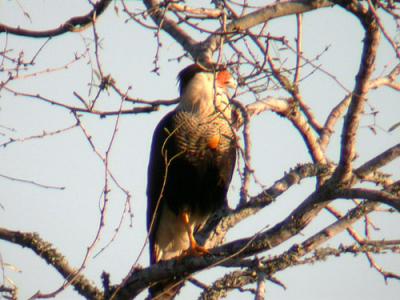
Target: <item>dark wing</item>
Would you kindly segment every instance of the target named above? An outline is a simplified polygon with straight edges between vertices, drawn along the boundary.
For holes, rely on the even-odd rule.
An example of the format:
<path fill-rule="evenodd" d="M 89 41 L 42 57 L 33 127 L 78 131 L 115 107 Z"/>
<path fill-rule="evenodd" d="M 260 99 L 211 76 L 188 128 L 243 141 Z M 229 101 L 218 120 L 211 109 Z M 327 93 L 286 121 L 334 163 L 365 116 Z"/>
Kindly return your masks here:
<path fill-rule="evenodd" d="M 190 151 L 182 153 L 177 147 L 178 141 L 183 134 L 186 139 L 192 137 L 196 140 L 196 133 L 185 127 L 185 122 L 179 122 L 179 127 L 175 123 L 177 119 L 174 114 L 180 113 L 174 110 L 163 118 L 155 129 L 152 144 L 150 160 L 148 171 L 148 179 L 147 194 L 148 198 L 147 221 L 147 228 L 149 233 L 151 263 L 157 263 L 154 248 L 156 243 L 155 236 L 159 226 L 173 226 L 173 224 L 159 224 L 163 206 L 168 204 L 168 208 L 177 215 L 185 209 L 203 219 L 196 220 L 201 223 L 218 209 L 226 205 L 226 196 L 234 169 L 236 156 L 236 144 L 233 136 L 225 142 L 228 149 L 223 152 L 219 152 L 211 149 L 205 150 L 200 149 L 204 147 L 202 143 L 203 130 L 198 137 L 200 142 L 198 151 L 205 151 L 204 157 L 198 156 L 190 157 Z M 166 159 L 168 159 L 168 170 L 166 174 Z M 204 140 L 204 146 L 208 142 Z M 188 118 L 192 117 L 189 113 Z"/>
<path fill-rule="evenodd" d="M 147 198 L 147 229 L 149 233 L 150 255 L 151 264 L 156 263 L 154 250 L 155 236 L 159 223 L 159 219 L 161 208 L 160 193 L 161 193 L 165 178 L 165 166 L 164 159 L 162 155 L 163 146 L 169 135 L 168 133 L 172 125 L 172 117 L 175 111 L 172 111 L 163 118 L 157 126 L 154 132 L 151 146 L 151 150 L 148 171 Z"/>

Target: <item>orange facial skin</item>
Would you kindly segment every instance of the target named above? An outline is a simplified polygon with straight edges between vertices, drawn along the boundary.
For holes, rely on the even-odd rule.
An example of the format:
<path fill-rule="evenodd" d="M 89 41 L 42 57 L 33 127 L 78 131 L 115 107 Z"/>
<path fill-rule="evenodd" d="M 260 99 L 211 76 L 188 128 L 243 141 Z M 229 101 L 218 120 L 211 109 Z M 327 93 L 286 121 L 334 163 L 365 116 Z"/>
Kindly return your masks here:
<path fill-rule="evenodd" d="M 225 87 L 227 83 L 231 82 L 232 80 L 232 76 L 230 72 L 226 70 L 225 70 L 218 72 L 217 77 L 217 82 L 220 87 Z"/>

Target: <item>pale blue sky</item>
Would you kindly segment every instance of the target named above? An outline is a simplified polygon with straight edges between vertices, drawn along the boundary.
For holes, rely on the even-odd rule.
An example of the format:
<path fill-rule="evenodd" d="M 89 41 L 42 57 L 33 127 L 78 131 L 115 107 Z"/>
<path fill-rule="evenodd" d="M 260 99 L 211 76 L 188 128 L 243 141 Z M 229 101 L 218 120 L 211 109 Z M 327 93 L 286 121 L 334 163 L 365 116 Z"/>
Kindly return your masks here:
<path fill-rule="evenodd" d="M 43 139 L 12 144 L 0 150 L 0 174 L 33 180 L 50 185 L 65 186 L 65 191 L 48 190 L 0 178 L 0 202 L 4 209 L 0 209 L 0 226 L 16 230 L 34 231 L 55 245 L 67 258 L 74 267 L 79 265 L 96 232 L 99 220 L 99 200 L 104 184 L 104 169 L 102 163 L 93 152 L 79 127 L 65 133 Z M 151 136 L 155 125 L 170 107 L 151 114 L 123 116 L 111 154 L 110 167 L 121 184 L 132 193 L 133 215 L 133 226 L 126 220 L 115 242 L 95 259 L 91 259 L 84 273 L 100 286 L 100 275 L 102 271 L 110 272 L 112 283 L 117 283 L 129 270 L 145 240 L 146 174 Z M 132 86 L 131 95 L 147 99 L 168 99 L 177 97 L 176 73 L 190 62 L 187 58 L 178 64 L 168 60 L 182 54 L 182 49 L 165 34 L 161 34 L 163 45 L 160 54 L 160 77 L 151 72 L 156 46 L 152 33 L 132 22 L 124 23 L 126 18 L 120 11 L 120 17 L 111 6 L 97 22 L 98 32 L 102 40 L 101 61 L 106 74 L 110 73 L 122 89 Z M 267 299 L 293 300 L 336 299 L 395 300 L 400 293 L 400 282 L 390 281 L 387 286 L 380 275 L 370 268 L 365 257 L 343 256 L 310 266 L 298 267 L 276 274 L 288 287 L 287 291 L 267 282 Z M 304 54 L 312 58 L 330 44 L 330 49 L 319 61 L 323 68 L 339 78 L 347 88 L 352 89 L 359 62 L 362 37 L 359 25 L 352 16 L 341 9 L 334 8 L 306 14 L 304 18 Z M 269 112 L 253 119 L 251 126 L 253 138 L 252 162 L 258 179 L 267 187 L 297 164 L 310 161 L 303 141 L 289 122 Z M 67 127 L 74 123 L 74 118 L 65 110 L 31 99 L 16 97 L 6 92 L 0 92 L 0 125 L 16 129 L 10 136 L 22 137 Z M 5 268 L 5 275 L 17 283 L 21 299 L 25 299 L 38 291 L 51 292 L 62 284 L 62 277 L 29 251 L 0 240 L 0 259 L 20 269 L 21 273 Z M 91 70 L 85 58 L 65 71 L 53 72 L 34 78 L 12 82 L 9 87 L 78 105 L 73 90 L 86 98 L 91 76 Z M 88 7 L 85 1 L 19 1 L 30 15 L 33 23 L 26 19 L 14 1 L 0 2 L 0 20 L 6 24 L 37 29 L 51 28 L 73 15 L 85 12 Z M 230 240 L 251 235 L 267 225 L 273 225 L 282 219 L 312 191 L 314 181 L 306 180 L 303 184 L 292 188 L 274 204 L 237 227 L 228 236 Z M 327 114 L 346 94 L 331 78 L 317 72 L 302 84 L 303 96 L 321 122 L 326 118 Z M 82 33 L 73 33 L 53 38 L 37 58 L 37 64 L 31 71 L 61 66 L 72 60 L 76 52 L 81 53 L 85 50 L 85 38 L 93 38 L 90 29 Z M 376 135 L 363 126 L 359 134 L 357 166 L 399 141 L 399 130 L 389 133 L 379 129 Z M 369 104 L 380 111 L 376 119 L 378 126 L 385 129 L 399 121 L 400 102 L 397 94 L 387 88 L 371 93 Z M 97 249 L 101 249 L 110 239 L 119 221 L 124 205 L 124 195 L 112 185 L 105 229 Z M 97 147 L 105 151 L 116 119 L 84 115 L 83 120 Z M 381 229 L 376 238 L 399 238 L 399 215 L 375 214 L 373 219 Z M 8 36 L 8 47 L 17 53 L 23 48 L 25 57 L 30 58 L 45 41 Z M 292 42 L 296 30 L 294 16 L 270 22 L 269 29 L 273 35 L 284 35 Z M 396 62 L 387 42 L 383 42 L 379 52 L 376 74 L 380 74 L 387 63 L 392 68 Z M 400 272 L 400 256 L 388 255 L 376 258 L 389 271 Z M 311 234 L 334 220 L 323 212 L 303 234 Z M 114 94 L 103 94 L 104 107 L 118 107 L 120 99 Z M 237 203 L 240 184 L 236 177 L 229 194 L 230 203 Z M 339 129 L 329 150 L 330 158 L 335 161 L 338 157 Z M 188 284 L 178 299 L 191 299 L 199 290 Z M 198 277 L 207 282 L 223 273 L 219 269 L 212 272 L 203 272 Z M 399 179 L 400 163 L 398 159 L 385 169 Z M 80 299 L 79 295 L 69 289 L 59 295 L 56 299 Z M 352 241 L 343 234 L 329 242 L 329 246 Z M 294 241 L 301 242 L 305 237 L 299 236 L 270 253 L 277 254 Z M 149 264 L 146 250 L 138 262 L 145 267 Z M 5 34 L 0 36 L 0 50 L 5 46 Z M 361 124 L 368 125 L 374 121 L 366 116 Z M 250 193 L 255 194 L 261 188 L 254 184 Z M 233 293 L 228 299 L 237 299 L 238 295 Z M 338 202 L 339 207 L 346 208 L 347 204 Z M 239 299 L 253 299 L 247 294 Z M 390 23 L 390 30 L 394 30 L 394 24 Z M 0 74 L 0 80 L 4 79 L 5 74 Z"/>

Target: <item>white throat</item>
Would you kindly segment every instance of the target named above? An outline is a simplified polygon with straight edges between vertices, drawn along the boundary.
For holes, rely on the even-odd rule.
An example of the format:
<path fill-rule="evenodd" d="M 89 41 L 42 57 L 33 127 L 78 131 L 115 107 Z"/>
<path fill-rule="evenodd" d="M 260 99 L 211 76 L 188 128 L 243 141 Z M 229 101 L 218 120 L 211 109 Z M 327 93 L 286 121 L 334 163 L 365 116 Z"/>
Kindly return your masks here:
<path fill-rule="evenodd" d="M 230 111 L 228 98 L 224 89 L 216 86 L 214 74 L 210 73 L 197 73 L 188 84 L 180 98 L 180 102 L 177 109 L 199 115 L 206 116 L 212 115 L 216 112 L 224 112 L 224 116 L 227 111 Z"/>

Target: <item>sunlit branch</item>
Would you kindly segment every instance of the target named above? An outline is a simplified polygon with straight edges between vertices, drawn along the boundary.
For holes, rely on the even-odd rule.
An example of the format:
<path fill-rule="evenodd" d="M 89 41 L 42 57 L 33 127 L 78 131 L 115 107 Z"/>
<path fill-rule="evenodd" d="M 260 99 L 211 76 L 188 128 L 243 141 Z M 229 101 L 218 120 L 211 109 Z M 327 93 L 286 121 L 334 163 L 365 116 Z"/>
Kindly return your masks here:
<path fill-rule="evenodd" d="M 378 249 L 382 249 L 386 246 L 396 245 L 400 245 L 400 241 L 373 241 L 369 240 L 367 233 L 365 238 L 359 235 L 356 230 L 351 227 L 347 227 L 347 231 L 352 238 L 358 243 L 358 248 L 363 245 L 374 246 Z M 385 281 L 391 274 L 393 277 L 397 275 L 384 270 L 377 262 L 373 256 L 371 252 L 366 251 L 365 254 L 366 257 L 369 262 L 370 266 L 377 270 L 383 277 L 384 275 Z M 329 205 L 325 208 L 331 213 L 338 219 L 342 219 L 344 215 L 339 210 L 335 209 L 332 205 Z M 310 257 L 309 259 L 305 259 L 305 263 L 309 263 L 314 261 L 314 257 L 318 257 L 321 256 L 316 254 L 310 262 Z M 365 220 L 366 224 L 365 225 L 367 230 L 368 224 L 368 215 L 366 215 Z M 316 252 L 320 253 L 322 249 L 325 253 L 325 248 L 316 250 Z"/>
<path fill-rule="evenodd" d="M 394 208 L 400 213 L 400 198 L 398 195 L 397 197 L 389 193 L 382 191 L 373 190 L 360 188 L 353 188 L 351 189 L 340 189 L 336 190 L 334 194 L 336 198 L 353 199 L 358 198 L 385 204 Z"/>
<path fill-rule="evenodd" d="M 340 119 L 340 118 L 345 112 L 349 105 L 351 100 L 351 96 L 350 95 L 346 95 L 344 99 L 332 109 L 327 119 L 326 120 L 320 135 L 320 146 L 323 151 L 325 151 L 330 141 L 331 136 L 334 132 L 334 128 L 337 123 Z"/>
<path fill-rule="evenodd" d="M 209 222 L 207 227 L 202 232 L 199 238 L 206 240 L 207 246 L 216 245 L 221 243 L 227 231 L 246 218 L 255 214 L 270 204 L 291 187 L 299 183 L 306 178 L 319 176 L 330 171 L 325 167 L 312 164 L 306 164 L 304 165 L 300 165 L 286 173 L 283 177 L 278 180 L 269 188 L 257 195 L 250 198 L 248 202 L 238 207 L 234 210 L 229 212 L 223 219 L 217 218 Z"/>
<path fill-rule="evenodd" d="M 371 89 L 375 89 L 382 86 L 386 86 L 398 91 L 400 91 L 400 82 L 396 82 L 397 77 L 399 77 L 400 73 L 400 64 L 397 64 L 390 73 L 386 76 L 377 78 L 373 80 L 369 83 L 369 88 Z"/>
<path fill-rule="evenodd" d="M 341 148 L 339 164 L 335 176 L 337 180 L 347 180 L 350 178 L 351 174 L 352 163 L 355 158 L 356 148 L 356 139 L 355 139 L 366 100 L 369 89 L 368 87 L 368 83 L 374 69 L 377 50 L 379 43 L 379 30 L 373 17 L 368 14 L 360 16 L 360 22 L 364 25 L 365 33 L 362 56 L 358 73 L 356 77 L 356 81 L 355 88 L 352 95 L 348 111 L 345 117 L 341 138 Z"/>
<path fill-rule="evenodd" d="M 153 20 L 158 26 L 162 25 L 161 29 L 165 30 L 169 34 L 187 51 L 192 54 L 196 46 L 196 41 L 186 32 L 181 28 L 175 22 L 164 15 L 162 6 L 161 8 L 159 0 L 143 0 L 144 3 L 148 9 L 149 14 Z"/>
<path fill-rule="evenodd" d="M 378 25 L 384 36 L 389 43 L 392 47 L 398 59 L 400 59 L 400 49 L 398 44 L 392 39 L 390 35 L 385 28 L 376 10 L 375 11 L 375 6 L 372 2 L 371 0 L 367 0 L 369 7 L 370 10 L 374 16 L 375 19 Z"/>
<path fill-rule="evenodd" d="M 45 241 L 36 233 L 26 233 L 18 231 L 12 231 L 4 228 L 0 228 L 0 239 L 25 247 L 30 249 L 43 259 L 50 265 L 58 271 L 63 278 L 67 280 L 76 274 L 76 270 L 70 266 L 66 258 L 50 243 Z M 77 291 L 83 296 L 89 299 L 102 299 L 102 292 L 89 280 L 81 274 L 74 278 L 72 284 Z"/>
<path fill-rule="evenodd" d="M 302 14 L 297 14 L 296 17 L 297 25 L 297 29 L 296 48 L 296 61 L 295 72 L 293 82 L 293 84 L 297 86 L 299 81 L 301 68 L 302 45 L 302 30 L 303 26 L 302 21 Z"/>
<path fill-rule="evenodd" d="M 356 170 L 356 175 L 361 177 L 366 175 L 386 165 L 395 159 L 399 158 L 400 156 L 400 144 L 397 144 L 383 152 L 369 161 L 365 163 Z"/>
<path fill-rule="evenodd" d="M 200 17 L 202 16 L 208 18 L 219 18 L 223 13 L 223 11 L 219 9 L 196 8 L 191 7 L 187 5 L 176 3 L 172 3 L 168 6 L 168 10 L 185 13 L 188 17 Z"/>
<path fill-rule="evenodd" d="M 295 244 L 292 248 L 282 254 L 270 259 L 266 259 L 242 271 L 236 271 L 225 275 L 225 276 L 213 283 L 208 290 L 204 291 L 200 297 L 200 299 L 219 299 L 221 295 L 225 295 L 229 290 L 256 282 L 259 278 L 255 275 L 257 271 L 263 272 L 267 278 L 269 276 L 299 263 L 299 258 L 315 250 L 326 241 L 335 236 L 350 226 L 366 214 L 370 212 L 375 208 L 376 204 L 372 203 L 367 203 L 366 205 L 362 205 L 353 209 L 342 218 L 306 240 L 299 245 Z"/>
<path fill-rule="evenodd" d="M 239 33 L 244 31 L 259 24 L 264 23 L 272 19 L 284 16 L 302 13 L 319 8 L 332 6 L 333 3 L 325 0 L 321 1 L 310 0 L 312 1 L 305 0 L 303 1 L 299 1 L 277 2 L 245 15 L 227 24 L 226 29 L 227 32 L 234 32 Z M 221 41 L 221 36 L 217 35 L 212 35 L 202 43 L 200 48 L 194 56 L 199 58 L 202 61 L 208 62 L 212 56 L 212 53 L 217 50 Z"/>
<path fill-rule="evenodd" d="M 280 99 L 269 98 L 265 100 L 256 102 L 247 106 L 249 113 L 256 115 L 262 112 L 267 110 L 271 110 L 285 117 L 292 122 L 295 127 L 301 134 L 313 161 L 317 163 L 325 163 L 326 161 L 325 155 L 320 147 L 317 139 L 309 124 L 303 115 L 296 106 L 295 101 L 287 101 Z"/>

